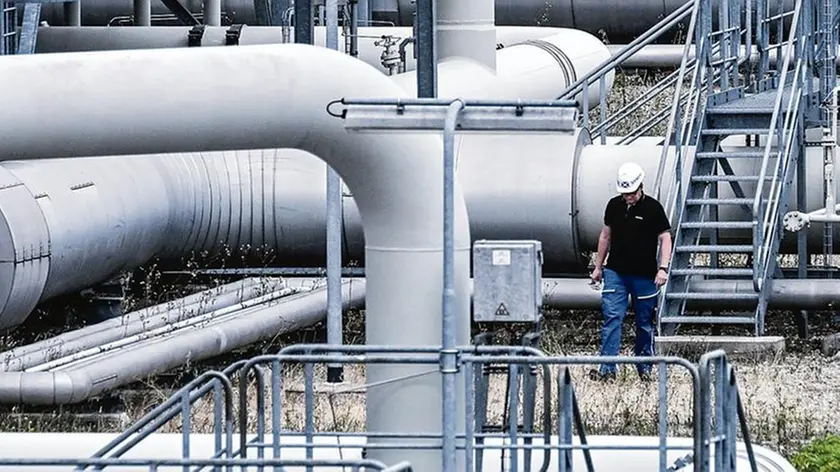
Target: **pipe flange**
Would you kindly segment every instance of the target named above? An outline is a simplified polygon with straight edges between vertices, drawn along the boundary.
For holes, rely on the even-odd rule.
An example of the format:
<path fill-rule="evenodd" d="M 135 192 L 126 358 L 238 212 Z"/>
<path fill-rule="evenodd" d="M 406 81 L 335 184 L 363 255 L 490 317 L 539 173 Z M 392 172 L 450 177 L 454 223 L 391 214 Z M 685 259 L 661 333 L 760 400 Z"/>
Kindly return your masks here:
<path fill-rule="evenodd" d="M 800 231 L 804 228 L 809 225 L 810 221 L 807 214 L 797 211 L 789 212 L 783 217 L 783 222 L 784 228 L 788 231 L 792 232 L 796 232 Z"/>

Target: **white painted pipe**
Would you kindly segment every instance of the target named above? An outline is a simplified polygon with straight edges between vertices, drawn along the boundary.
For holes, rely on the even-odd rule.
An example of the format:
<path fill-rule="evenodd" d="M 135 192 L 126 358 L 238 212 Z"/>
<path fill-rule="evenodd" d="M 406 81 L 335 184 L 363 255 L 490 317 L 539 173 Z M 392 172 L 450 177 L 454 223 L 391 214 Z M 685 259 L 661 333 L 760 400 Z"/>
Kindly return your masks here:
<path fill-rule="evenodd" d="M 492 49 L 492 68 L 484 58 L 485 52 L 469 55 L 452 56 L 439 65 L 439 96 L 450 96 L 458 93 L 458 86 L 464 83 L 464 74 L 470 74 L 471 81 L 476 84 L 491 84 L 485 80 L 495 68 L 497 79 L 483 96 L 500 99 L 510 96 L 525 99 L 531 96 L 543 98 L 546 90 L 552 93 L 547 98 L 553 98 L 578 79 L 610 58 L 610 50 L 596 36 L 575 29 L 530 27 L 500 27 L 495 27 L 495 42 L 504 47 L 496 51 Z M 62 27 L 41 27 L 39 33 L 36 53 L 45 53 L 152 48 L 167 48 L 186 47 L 190 27 L 135 27 L 129 28 L 95 27 L 74 28 Z M 399 38 L 411 37 L 411 28 L 394 28 L 372 27 L 360 28 L 359 47 L 359 59 L 386 73 L 388 69 L 382 65 L 382 47 L 374 44 L 384 35 L 393 35 Z M 246 27 L 241 32 L 240 45 L 277 43 L 281 41 L 279 27 Z M 415 61 L 410 44 L 406 57 L 406 73 L 393 78 L 413 94 L 416 90 Z M 206 27 L 201 47 L 224 46 L 227 29 L 222 27 Z M 600 94 L 598 82 L 588 86 L 590 104 L 598 103 Z M 325 28 L 315 28 L 315 45 L 325 45 Z M 489 42 L 483 26 L 477 25 L 477 31 L 467 30 L 466 35 L 474 34 Z M 606 75 L 606 92 L 611 90 L 615 73 L 611 72 Z M 443 36 L 446 40 L 463 39 L 451 32 Z M 511 95 L 511 90 L 526 91 L 523 95 Z"/>
<path fill-rule="evenodd" d="M 493 80 L 493 70 L 476 61 L 454 58 L 444 60 L 439 64 L 438 95 L 444 99 L 467 95 L 472 99 L 491 99 L 502 100 L 553 99 L 581 77 L 610 58 L 608 50 L 595 36 L 576 30 L 562 30 L 553 35 L 509 45 L 497 51 L 496 58 L 495 80 Z M 407 90 L 416 90 L 416 71 L 410 71 L 393 77 L 394 81 Z M 587 88 L 589 103 L 598 103 L 601 93 L 596 82 Z M 605 75 L 605 92 L 610 93 L 614 80 L 614 71 Z M 582 91 L 575 99 L 582 103 Z"/>
<path fill-rule="evenodd" d="M 118 436 L 110 433 L 0 433 L 0 457 L 41 459 L 61 457 L 66 458 L 81 458 L 89 456 Z M 647 472 L 659 469 L 659 438 L 654 436 L 613 436 L 589 435 L 586 442 L 593 446 L 615 446 L 617 450 L 594 449 L 591 453 L 595 470 L 601 472 Z M 129 450 L 123 457 L 129 459 L 176 459 L 182 457 L 182 435 L 169 433 L 154 433 Z M 341 437 L 324 435 L 317 437 L 314 458 L 358 460 L 367 441 L 363 436 Z M 766 447 L 754 444 L 753 449 L 758 472 L 796 472 L 795 468 L 782 456 Z M 511 444 L 496 438 L 487 438 L 483 444 L 493 447 L 484 452 L 484 465 L 480 472 L 502 472 L 503 468 L 502 451 L 497 448 Z M 190 434 L 190 454 L 192 458 L 209 458 L 215 453 L 215 437 L 211 434 Z M 301 460 L 306 459 L 303 436 L 281 435 L 282 459 Z M 744 442 L 737 442 L 735 470 L 750 470 L 750 465 Z M 667 437 L 668 447 L 691 448 L 692 439 L 681 437 Z M 669 450 L 666 455 L 669 467 L 688 454 L 688 450 Z M 530 471 L 539 471 L 542 465 L 542 452 L 534 450 Z M 578 448 L 571 457 L 576 470 L 585 463 L 583 453 Z M 559 458 L 556 450 L 552 450 L 550 470 L 557 467 Z M 149 467 L 119 467 L 120 471 L 146 471 Z M 324 467 L 316 470 L 343 472 L 341 467 Z M 67 470 L 63 468 L 39 467 L 38 471 Z M 695 468 L 689 463 L 679 472 L 692 472 Z M 531 441 L 536 447 L 545 444 L 540 437 Z M 30 470 L 26 468 L 0 467 L 0 470 Z M 157 470 L 175 471 L 181 468 L 163 467 Z M 306 470 L 302 467 L 283 468 L 289 471 Z M 621 448 L 652 447 L 652 450 L 626 449 Z M 559 444 L 558 438 L 552 435 L 551 444 Z M 572 441 L 574 445 L 580 446 L 576 435 Z M 265 452 L 265 457 L 271 457 L 271 448 Z M 714 457 L 715 447 L 711 446 L 710 454 Z M 520 470 L 524 470 L 520 451 Z M 505 451 L 505 457 L 509 459 L 509 451 Z M 399 461 L 385 463 L 391 466 Z"/>
<path fill-rule="evenodd" d="M 366 339 L 369 344 L 408 345 L 433 345 L 440 342 L 442 247 L 442 148 L 439 136 L 347 133 L 342 121 L 324 112 L 330 101 L 346 97 L 407 97 L 396 84 L 368 65 L 337 52 L 314 46 L 285 45 L 218 48 L 17 56 L 6 58 L 0 84 L 3 90 L 16 91 L 3 98 L 7 106 L 29 110 L 0 130 L 1 154 L 16 159 L 210 150 L 296 147 L 320 156 L 341 175 L 354 195 L 364 222 L 368 289 Z M 367 428 L 372 431 L 439 431 L 442 418 L 425 412 L 441 410 L 440 376 L 432 375 L 391 383 L 368 394 Z M 466 212 L 460 186 L 456 186 L 455 245 L 457 343 L 468 343 L 469 305 L 468 291 L 470 242 Z M 419 372 L 416 366 L 372 366 L 367 372 L 369 382 L 378 382 Z M 425 451 L 408 454 L 422 470 L 440 465 L 439 451 Z M 16 258 L 6 270 L 5 281 L 32 271 L 29 260 Z M 375 454 L 383 460 L 401 454 L 395 450 Z M 49 129 L 51 139 L 43 139 L 43 129 Z M 395 329 L 394 316 L 399 316 L 399 329 Z M 196 88 L 208 93 L 194 94 Z M 238 75 L 238 84 L 229 80 Z M 62 103 L 61 109 L 49 104 Z"/>
<path fill-rule="evenodd" d="M 0 353 L 0 371 L 21 371 L 66 356 L 170 323 L 188 319 L 230 306 L 277 289 L 286 286 L 285 280 L 270 278 L 247 278 L 242 280 L 199 292 L 186 297 L 127 313 L 121 316 L 47 339 Z"/>
<path fill-rule="evenodd" d="M 435 3 L 437 42 L 437 56 L 440 60 L 457 57 L 471 59 L 493 71 L 496 65 L 495 15 L 494 0 L 471 0 L 469 1 L 444 1 Z"/>
<path fill-rule="evenodd" d="M 127 335 L 111 341 L 52 360 L 48 362 L 25 369 L 25 372 L 41 372 L 80 367 L 101 361 L 115 351 L 126 349 L 151 340 L 166 342 L 179 342 L 176 338 L 189 330 L 206 327 L 209 323 L 216 324 L 232 314 L 240 316 L 242 312 L 259 305 L 271 305 L 271 302 L 297 292 L 293 289 L 285 287 L 275 291 L 243 301 L 239 303 L 185 319 L 148 328 L 135 334 Z M 224 346 L 226 351 L 229 346 Z"/>
<path fill-rule="evenodd" d="M 0 372 L 0 403 L 55 405 L 77 403 L 118 387 L 179 367 L 188 362 L 206 359 L 315 324 L 326 316 L 326 289 L 321 288 L 278 299 L 273 302 L 250 306 L 219 317 L 201 326 L 196 326 L 162 339 L 144 339 L 112 352 L 104 352 L 95 358 L 84 359 L 80 362 L 61 366 L 47 372 Z M 344 308 L 354 306 L 362 301 L 364 280 L 345 281 L 342 288 Z"/>
<path fill-rule="evenodd" d="M 84 52 L 114 50 L 188 47 L 191 27 L 165 26 L 120 28 L 96 26 L 74 27 L 39 27 L 36 53 Z M 358 46 L 358 58 L 385 73 L 389 72 L 382 64 L 383 47 L 373 44 L 386 36 L 394 37 L 397 43 L 413 36 L 413 27 L 359 27 Z M 488 30 L 482 25 L 482 35 L 494 35 L 490 40 L 493 45 L 509 46 L 526 41 L 540 39 L 576 29 L 521 26 L 493 26 Z M 248 26 L 240 30 L 239 45 L 274 44 L 283 42 L 282 27 Z M 206 26 L 200 41 L 200 47 L 210 47 L 225 46 L 228 27 Z M 313 44 L 326 47 L 326 27 L 315 26 Z M 412 44 L 406 50 L 406 70 L 413 70 L 417 67 Z M 339 44 L 346 44 L 346 28 L 339 30 Z M 574 54 L 574 45 L 568 45 L 566 54 Z M 491 48 L 493 57 L 487 64 L 495 63 L 495 48 Z M 289 42 L 294 42 L 294 31 L 289 36 Z M 610 50 L 601 43 L 608 56 Z"/>
<path fill-rule="evenodd" d="M 684 44 L 651 44 L 643 47 L 629 58 L 621 65 L 625 68 L 638 68 L 642 69 L 653 68 L 674 69 L 680 67 L 684 51 Z M 613 56 L 618 54 L 627 44 L 611 44 L 607 46 Z M 770 64 L 775 66 L 779 49 L 775 49 L 768 52 Z M 750 62 L 755 64 L 759 57 L 757 48 L 753 46 L 750 58 Z M 695 49 L 693 45 L 689 47 L 688 59 L 693 59 L 695 56 Z M 740 52 L 742 58 L 746 52 L 745 47 L 741 47 Z M 717 55 L 712 60 L 720 59 Z M 837 58 L 838 64 L 840 66 L 840 58 Z"/>

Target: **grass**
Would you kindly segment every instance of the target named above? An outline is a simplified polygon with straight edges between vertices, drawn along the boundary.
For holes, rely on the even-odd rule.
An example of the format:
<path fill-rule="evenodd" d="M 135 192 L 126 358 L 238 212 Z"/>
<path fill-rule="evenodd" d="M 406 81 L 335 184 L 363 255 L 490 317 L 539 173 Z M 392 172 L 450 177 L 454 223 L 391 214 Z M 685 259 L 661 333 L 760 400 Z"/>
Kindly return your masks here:
<path fill-rule="evenodd" d="M 796 338 L 790 312 L 768 314 L 768 334 L 781 334 L 787 337 L 788 350 L 784 355 L 770 362 L 740 362 L 735 365 L 753 439 L 789 457 L 812 439 L 840 432 L 840 412 L 836 407 L 840 402 L 840 360 L 819 355 L 814 341 L 804 342 Z M 627 368 L 616 384 L 595 384 L 586 378 L 587 366 L 570 368 L 588 434 L 650 435 L 656 433 L 658 409 L 656 385 L 641 384 Z M 157 377 L 130 387 L 143 389 L 143 394 L 125 398 L 123 417 L 127 422 L 134 422 L 170 395 L 170 387 L 181 387 L 192 375 L 210 368 L 220 368 L 239 358 L 275 351 L 280 346 L 294 343 L 324 341 L 324 331 L 321 326 L 198 364 L 187 366 L 166 382 Z M 316 430 L 361 431 L 365 425 L 364 369 L 360 365 L 346 368 L 346 382 L 338 391 L 323 384 L 324 368 L 317 368 L 319 390 L 315 407 Z M 547 312 L 541 349 L 551 354 L 597 354 L 599 343 L 599 313 L 568 310 Z M 7 348 L 55 335 L 55 330 L 80 325 L 80 310 L 67 300 L 61 299 L 44 306 L 17 332 L 0 340 Z M 36 420 L 10 416 L 0 421 L 3 429 L 23 431 L 114 431 L 123 428 L 104 421 L 87 422 L 68 414 L 73 408 L 42 409 L 47 414 Z M 688 435 L 691 427 L 691 387 L 684 373 L 671 368 L 669 372 L 668 419 L 670 435 Z M 135 309 L 183 294 L 181 289 L 162 280 L 159 267 L 152 264 L 136 272 L 130 283 L 136 296 L 132 302 Z M 282 428 L 302 431 L 304 419 L 301 372 L 293 370 L 284 378 Z M 614 113 L 646 91 L 662 74 L 618 74 L 608 104 L 609 113 Z M 670 104 L 672 90 L 667 90 L 646 105 L 629 120 L 611 131 L 611 135 L 626 133 L 645 120 L 649 114 Z M 345 344 L 364 343 L 364 312 L 350 312 L 345 315 Z M 213 418 L 211 402 L 203 400 L 193 408 L 192 429 L 198 432 L 211 432 Z M 505 384 L 496 377 L 490 387 L 490 422 L 500 422 L 503 410 Z M 812 318 L 814 336 L 835 330 L 828 314 Z M 252 383 L 247 393 L 249 425 L 255 425 L 258 393 Z M 633 339 L 632 318 L 628 317 L 623 338 L 623 353 L 630 354 Z M 163 431 L 180 431 L 180 420 L 168 422 Z M 34 411 L 30 408 L 12 407 L 7 412 Z M 662 134 L 665 125 L 660 125 L 652 133 Z M 537 418 L 541 418 L 543 409 L 538 401 Z M 592 110 L 591 119 L 597 123 L 597 111 Z M 54 327 L 45 330 L 45 322 Z"/>

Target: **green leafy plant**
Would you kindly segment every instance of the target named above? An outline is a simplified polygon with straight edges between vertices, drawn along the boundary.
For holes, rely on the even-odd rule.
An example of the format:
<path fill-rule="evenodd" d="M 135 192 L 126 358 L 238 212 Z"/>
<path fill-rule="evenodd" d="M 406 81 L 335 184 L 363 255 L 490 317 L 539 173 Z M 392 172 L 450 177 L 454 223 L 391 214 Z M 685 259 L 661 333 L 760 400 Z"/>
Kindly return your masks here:
<path fill-rule="evenodd" d="M 832 472 L 840 470 L 840 436 L 829 434 L 821 438 L 816 439 L 796 453 L 792 458 L 792 464 L 800 472 Z"/>

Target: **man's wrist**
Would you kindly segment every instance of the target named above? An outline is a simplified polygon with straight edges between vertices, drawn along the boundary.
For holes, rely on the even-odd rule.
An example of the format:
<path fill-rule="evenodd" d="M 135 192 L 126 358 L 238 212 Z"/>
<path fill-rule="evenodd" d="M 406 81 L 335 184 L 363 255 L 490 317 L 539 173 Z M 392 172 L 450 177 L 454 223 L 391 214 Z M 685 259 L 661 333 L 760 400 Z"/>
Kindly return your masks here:
<path fill-rule="evenodd" d="M 664 271 L 667 275 L 669 272 L 668 267 L 663 265 L 660 265 L 658 269 L 660 271 Z"/>

